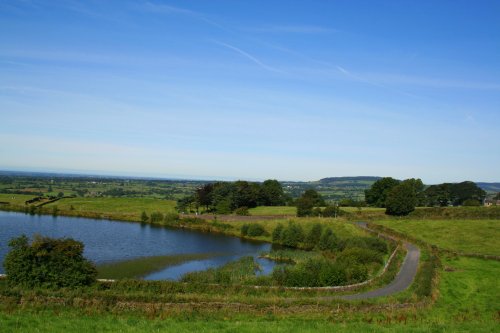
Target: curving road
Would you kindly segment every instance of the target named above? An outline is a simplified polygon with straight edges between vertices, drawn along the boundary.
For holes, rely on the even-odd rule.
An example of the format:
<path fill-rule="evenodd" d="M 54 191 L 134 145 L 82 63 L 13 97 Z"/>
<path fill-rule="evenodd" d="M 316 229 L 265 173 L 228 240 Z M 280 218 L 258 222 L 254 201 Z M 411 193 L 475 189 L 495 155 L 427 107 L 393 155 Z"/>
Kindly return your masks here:
<path fill-rule="evenodd" d="M 341 299 L 350 300 L 359 300 L 371 298 L 387 296 L 403 291 L 409 287 L 413 281 L 417 273 L 420 255 L 420 249 L 416 246 L 407 242 L 403 242 L 403 244 L 407 250 L 407 253 L 400 270 L 394 280 L 389 284 L 381 288 L 361 293 L 341 296 L 322 297 L 323 300 Z M 364 229 L 370 230 L 368 227 L 366 222 L 357 222 L 358 226 Z"/>
<path fill-rule="evenodd" d="M 342 296 L 340 298 L 348 300 L 356 300 L 387 296 L 400 292 L 408 288 L 413 281 L 417 273 L 420 255 L 420 249 L 416 246 L 407 242 L 403 243 L 407 250 L 407 253 L 400 270 L 394 280 L 389 284 L 381 288 L 361 293 Z M 368 227 L 366 222 L 358 222 L 357 225 L 364 229 L 370 230 Z"/>

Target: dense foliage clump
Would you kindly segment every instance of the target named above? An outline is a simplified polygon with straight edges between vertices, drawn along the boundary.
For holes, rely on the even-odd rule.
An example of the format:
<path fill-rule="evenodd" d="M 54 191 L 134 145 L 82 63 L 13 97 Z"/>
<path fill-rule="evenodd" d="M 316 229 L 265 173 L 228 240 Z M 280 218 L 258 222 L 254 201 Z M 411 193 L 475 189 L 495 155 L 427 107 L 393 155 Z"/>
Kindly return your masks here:
<path fill-rule="evenodd" d="M 28 237 L 24 235 L 10 240 L 9 245 L 11 250 L 7 255 L 5 259 L 4 265 L 8 280 L 10 284 L 30 288 L 39 286 L 52 288 L 67 287 L 73 287 L 89 285 L 95 282 L 97 272 L 95 267 L 90 261 L 83 257 L 83 251 L 84 247 L 83 243 L 69 238 L 55 239 L 47 237 L 35 236 L 30 245 Z"/>
<path fill-rule="evenodd" d="M 266 234 L 266 232 L 264 228 L 261 224 L 257 223 L 251 223 L 249 224 L 244 224 L 241 228 L 241 235 L 244 236 L 257 237 Z"/>
<path fill-rule="evenodd" d="M 267 180 L 262 183 L 255 183 L 244 181 L 208 183 L 198 188 L 193 195 L 181 198 L 178 202 L 177 206 L 180 211 L 186 211 L 193 208 L 198 211 L 201 207 L 206 211 L 221 214 L 229 214 L 236 210 L 239 215 L 247 215 L 249 208 L 260 206 L 278 206 L 285 205 L 289 199 L 285 194 L 281 184 L 276 180 Z"/>

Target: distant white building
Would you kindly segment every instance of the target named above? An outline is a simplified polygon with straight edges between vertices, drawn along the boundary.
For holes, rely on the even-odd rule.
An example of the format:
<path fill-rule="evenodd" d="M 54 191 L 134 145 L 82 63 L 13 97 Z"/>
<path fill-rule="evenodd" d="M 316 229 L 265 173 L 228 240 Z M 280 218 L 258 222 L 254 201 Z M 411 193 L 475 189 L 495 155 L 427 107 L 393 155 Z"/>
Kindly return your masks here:
<path fill-rule="evenodd" d="M 492 206 L 500 206 L 500 200 L 486 199 L 485 198 L 484 205 L 485 206 L 487 207 Z"/>

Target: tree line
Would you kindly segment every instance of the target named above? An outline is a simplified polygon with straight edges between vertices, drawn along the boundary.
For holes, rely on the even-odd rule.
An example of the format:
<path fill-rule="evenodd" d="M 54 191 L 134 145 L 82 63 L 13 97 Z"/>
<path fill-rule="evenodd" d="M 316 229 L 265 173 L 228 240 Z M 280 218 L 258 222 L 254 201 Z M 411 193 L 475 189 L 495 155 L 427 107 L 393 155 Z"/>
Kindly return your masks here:
<path fill-rule="evenodd" d="M 203 211 L 221 214 L 229 214 L 239 209 L 244 214 L 245 209 L 260 206 L 282 206 L 291 202 L 291 198 L 284 193 L 282 186 L 277 180 L 270 180 L 260 183 L 243 181 L 229 182 L 218 182 L 206 184 L 196 189 L 194 194 L 178 200 L 177 206 L 180 212 L 184 212 L 194 210 L 198 212 L 202 209 Z"/>
<path fill-rule="evenodd" d="M 460 206 L 465 205 L 472 206 L 476 206 L 480 205 L 486 196 L 486 192 L 477 186 L 474 182 L 468 181 L 457 183 L 446 183 L 425 187 L 421 180 L 413 178 L 401 181 L 390 177 L 385 177 L 375 182 L 370 189 L 365 190 L 365 200 L 368 205 L 377 207 L 386 208 L 386 213 L 390 215 L 406 215 L 413 211 L 417 206 L 425 207 L 448 206 Z"/>

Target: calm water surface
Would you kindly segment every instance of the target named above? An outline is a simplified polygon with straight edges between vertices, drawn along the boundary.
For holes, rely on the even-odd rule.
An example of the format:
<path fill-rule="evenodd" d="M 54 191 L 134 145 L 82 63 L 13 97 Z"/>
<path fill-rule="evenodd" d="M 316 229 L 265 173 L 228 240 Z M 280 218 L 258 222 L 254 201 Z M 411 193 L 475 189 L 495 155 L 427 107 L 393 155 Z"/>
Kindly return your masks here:
<path fill-rule="evenodd" d="M 59 216 L 55 217 L 44 215 L 40 216 L 0 211 L 0 259 L 2 263 L 9 249 L 7 244 L 10 239 L 24 234 L 30 237 L 36 234 L 53 237 L 70 237 L 85 243 L 84 255 L 95 263 L 99 264 L 150 256 L 201 253 L 220 253 L 220 256 L 204 260 L 194 260 L 153 273 L 144 278 L 149 280 L 177 279 L 186 273 L 219 266 L 243 256 L 252 256 L 257 257 L 260 253 L 271 249 L 271 244 L 246 241 L 235 237 L 178 229 L 174 229 L 134 223 Z M 274 262 L 264 259 L 256 259 L 264 270 L 259 274 L 266 274 L 272 271 Z M 0 268 L 0 273 L 4 272 L 3 264 Z"/>

